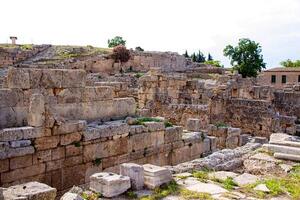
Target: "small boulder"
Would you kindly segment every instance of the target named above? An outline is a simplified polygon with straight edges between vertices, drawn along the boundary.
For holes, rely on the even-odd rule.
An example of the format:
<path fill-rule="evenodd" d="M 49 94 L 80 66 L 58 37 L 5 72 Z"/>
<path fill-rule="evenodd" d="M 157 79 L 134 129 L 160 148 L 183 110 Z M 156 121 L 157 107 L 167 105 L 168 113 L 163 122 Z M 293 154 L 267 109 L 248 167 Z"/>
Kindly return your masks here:
<path fill-rule="evenodd" d="M 244 186 L 249 184 L 253 184 L 260 180 L 259 177 L 256 176 L 248 173 L 244 173 L 244 174 L 238 176 L 234 178 L 234 182 L 237 183 L 238 186 Z"/>
<path fill-rule="evenodd" d="M 254 189 L 254 190 L 268 193 L 269 191 L 270 193 L 270 191 L 265 184 L 261 184 L 257 185 Z"/>

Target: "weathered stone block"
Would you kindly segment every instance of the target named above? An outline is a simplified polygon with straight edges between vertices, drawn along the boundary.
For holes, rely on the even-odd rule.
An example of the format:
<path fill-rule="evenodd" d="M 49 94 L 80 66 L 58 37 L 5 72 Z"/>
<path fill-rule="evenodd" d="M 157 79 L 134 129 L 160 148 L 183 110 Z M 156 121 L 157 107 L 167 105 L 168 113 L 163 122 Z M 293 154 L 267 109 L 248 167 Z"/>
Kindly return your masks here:
<path fill-rule="evenodd" d="M 134 163 L 125 163 L 120 165 L 120 174 L 129 177 L 131 182 L 131 187 L 134 189 L 139 190 L 143 189 L 144 183 L 144 171 L 142 166 Z"/>
<path fill-rule="evenodd" d="M 149 164 L 145 164 L 144 166 L 143 164 L 144 172 L 144 183 L 148 188 L 153 189 L 165 183 L 167 183 L 171 181 L 172 180 L 172 176 L 169 170 L 165 168 Z"/>
<path fill-rule="evenodd" d="M 83 150 L 83 147 L 81 146 L 72 145 L 68 145 L 67 147 L 66 145 L 66 157 L 79 155 L 82 154 Z"/>
<path fill-rule="evenodd" d="M 35 148 L 38 150 L 44 150 L 49 149 L 56 148 L 59 143 L 60 139 L 59 141 L 59 136 L 52 136 L 48 137 L 38 138 L 35 140 Z"/>
<path fill-rule="evenodd" d="M 165 129 L 165 126 L 163 122 L 144 122 L 144 125 L 147 127 L 150 132 L 160 131 Z"/>
<path fill-rule="evenodd" d="M 60 199 L 61 200 L 84 200 L 80 195 L 75 193 L 68 192 L 64 194 Z"/>
<path fill-rule="evenodd" d="M 45 100 L 43 95 L 39 94 L 33 94 L 30 100 L 29 110 L 27 120 L 29 125 L 35 127 L 40 127 L 44 125 L 45 121 Z"/>
<path fill-rule="evenodd" d="M 200 131 L 201 125 L 201 123 L 199 119 L 193 118 L 189 118 L 188 120 L 187 118 L 186 127 L 188 131 L 193 131 L 195 132 Z"/>
<path fill-rule="evenodd" d="M 1 173 L 5 172 L 9 170 L 9 159 L 3 159 L 5 160 L 1 159 L 0 162 L 0 173 Z"/>
<path fill-rule="evenodd" d="M 123 193 L 129 189 L 131 185 L 130 184 L 130 179 L 128 176 L 124 176 L 111 173 L 107 173 L 103 172 L 105 173 L 97 173 L 91 176 L 90 179 L 90 188 L 92 191 L 101 193 L 104 197 L 112 197 L 117 196 Z"/>
<path fill-rule="evenodd" d="M 79 142 L 81 140 L 82 134 L 81 132 L 74 132 L 76 133 L 71 133 L 63 135 L 60 136 L 60 144 L 63 145 L 67 145 L 71 144 L 75 142 Z"/>
<path fill-rule="evenodd" d="M 11 147 L 14 148 L 24 147 L 32 145 L 31 144 L 31 140 L 19 140 L 17 141 L 11 141 L 10 144 Z"/>
<path fill-rule="evenodd" d="M 86 121 L 84 120 L 70 120 L 72 121 L 67 121 L 58 126 L 55 126 L 54 131 L 54 135 L 70 133 L 76 132 L 80 132 L 86 129 Z"/>
<path fill-rule="evenodd" d="M 170 143 L 181 140 L 182 139 L 183 127 L 179 126 L 172 126 L 174 127 L 169 127 L 165 129 L 164 140 L 165 143 Z"/>
<path fill-rule="evenodd" d="M 15 157 L 10 159 L 10 169 L 15 169 L 31 166 L 33 163 L 32 155 L 25 155 L 27 156 L 19 157 Z"/>
<path fill-rule="evenodd" d="M 112 87 L 102 86 L 97 86 L 93 87 L 86 87 L 84 88 L 83 97 L 83 101 L 86 102 L 96 101 L 109 100 L 113 99 L 113 91 Z"/>
<path fill-rule="evenodd" d="M 27 167 L 13 170 L 9 172 L 4 172 L 6 173 L 1 174 L 1 182 L 3 183 L 7 183 L 19 180 L 23 178 L 30 177 L 41 174 L 45 173 L 45 168 L 46 170 L 45 164 L 37 164 L 39 165 L 34 165 Z"/>
<path fill-rule="evenodd" d="M 70 70 L 66 69 L 68 70 L 62 70 L 62 76 L 61 87 L 64 88 L 69 88 L 84 87 L 86 82 L 86 72 L 83 70 Z"/>
<path fill-rule="evenodd" d="M 28 182 L 30 183 L 22 184 L 18 185 L 7 188 L 3 193 L 4 195 L 4 199 L 11 199 L 16 200 L 14 199 L 35 200 L 55 200 L 56 194 L 56 189 L 49 186 L 45 184 L 36 182 Z"/>
<path fill-rule="evenodd" d="M 8 87 L 11 88 L 29 89 L 30 87 L 30 81 L 29 74 L 28 70 L 25 69 L 9 68 L 7 79 Z"/>

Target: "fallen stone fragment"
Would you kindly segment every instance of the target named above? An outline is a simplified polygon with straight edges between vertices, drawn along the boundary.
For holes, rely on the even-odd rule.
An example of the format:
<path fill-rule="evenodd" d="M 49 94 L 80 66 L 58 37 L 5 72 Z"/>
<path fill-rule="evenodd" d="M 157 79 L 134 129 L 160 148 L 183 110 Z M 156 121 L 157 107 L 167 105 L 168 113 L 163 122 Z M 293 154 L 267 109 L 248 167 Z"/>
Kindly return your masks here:
<path fill-rule="evenodd" d="M 94 191 L 95 192 L 100 193 L 105 197 L 112 197 L 117 196 L 125 192 L 129 189 L 131 185 L 130 183 L 130 179 L 128 176 L 124 176 L 112 173 L 102 172 L 104 173 L 99 173 L 93 174 L 90 178 L 90 190 Z"/>
<path fill-rule="evenodd" d="M 299 153 L 298 155 L 291 154 L 279 153 L 274 153 L 274 157 L 280 159 L 287 160 L 296 161 L 300 161 L 300 157 Z"/>
<path fill-rule="evenodd" d="M 84 200 L 80 195 L 73 193 L 68 192 L 64 194 L 60 199 L 61 200 Z"/>
<path fill-rule="evenodd" d="M 31 182 L 27 183 L 13 186 L 6 189 L 3 194 L 4 194 L 4 199 L 13 200 L 21 199 L 28 200 L 55 200 L 56 194 L 56 189 L 49 186 L 45 184 L 37 182 Z"/>
<path fill-rule="evenodd" d="M 134 189 L 139 190 L 143 188 L 144 184 L 144 170 L 142 166 L 134 163 L 123 163 L 125 164 L 121 164 L 120 169 L 120 174 L 129 177 L 131 182 L 131 187 Z"/>
<path fill-rule="evenodd" d="M 234 178 L 234 182 L 237 183 L 238 186 L 244 186 L 249 184 L 253 184 L 260 180 L 259 177 L 256 176 L 248 173 L 245 173 L 241 175 Z"/>
<path fill-rule="evenodd" d="M 215 179 L 220 181 L 224 181 L 228 178 L 234 178 L 238 176 L 239 175 L 233 172 L 223 171 L 219 171 L 215 172 L 209 173 L 209 175 L 208 175 L 210 179 Z"/>
<path fill-rule="evenodd" d="M 144 172 L 144 183 L 149 189 L 153 189 L 160 186 L 161 185 L 169 182 L 172 180 L 172 176 L 170 171 L 166 168 L 153 165 L 149 164 L 145 164 L 144 166 L 143 164 Z"/>
<path fill-rule="evenodd" d="M 195 192 L 208 193 L 212 195 L 225 193 L 228 192 L 227 190 L 216 184 L 210 183 L 204 183 L 197 180 L 196 178 L 192 177 L 188 177 L 188 178 L 183 180 L 179 180 L 178 183 L 180 185 L 184 188 Z"/>
<path fill-rule="evenodd" d="M 270 191 L 265 184 L 261 184 L 257 185 L 254 189 L 254 190 L 264 192 L 268 193 L 266 192 L 270 192 Z"/>

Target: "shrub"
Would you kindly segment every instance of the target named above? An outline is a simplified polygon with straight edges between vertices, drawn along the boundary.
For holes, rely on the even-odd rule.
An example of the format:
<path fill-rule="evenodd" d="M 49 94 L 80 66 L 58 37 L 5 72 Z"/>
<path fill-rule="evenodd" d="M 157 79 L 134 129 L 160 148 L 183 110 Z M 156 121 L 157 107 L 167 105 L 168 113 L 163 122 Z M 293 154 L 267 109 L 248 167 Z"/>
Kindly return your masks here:
<path fill-rule="evenodd" d="M 216 66 L 214 67 L 222 67 L 223 69 L 224 66 L 220 64 L 220 61 L 214 60 L 208 60 L 210 61 L 205 61 L 204 64 Z"/>
<path fill-rule="evenodd" d="M 120 63 L 127 62 L 130 58 L 130 53 L 128 49 L 126 49 L 126 47 L 122 45 L 121 45 L 114 47 L 113 52 L 111 56 L 116 62 L 122 62 Z"/>
<path fill-rule="evenodd" d="M 125 41 L 122 37 L 118 36 L 116 36 L 112 39 L 109 39 L 108 42 L 108 47 L 111 48 L 121 45 L 124 46 L 126 45 L 126 39 Z"/>

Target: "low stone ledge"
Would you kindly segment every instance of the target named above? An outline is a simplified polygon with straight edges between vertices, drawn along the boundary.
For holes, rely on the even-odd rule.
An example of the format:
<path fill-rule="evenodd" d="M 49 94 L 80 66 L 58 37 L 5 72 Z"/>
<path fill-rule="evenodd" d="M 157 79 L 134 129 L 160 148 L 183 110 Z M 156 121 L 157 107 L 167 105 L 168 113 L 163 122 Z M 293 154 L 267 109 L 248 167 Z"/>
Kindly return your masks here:
<path fill-rule="evenodd" d="M 8 188 L 3 191 L 4 200 L 15 200 L 19 199 L 30 200 L 55 200 L 56 194 L 56 189 L 49 186 L 45 184 L 37 182 L 30 182 L 28 183 L 22 184 L 14 186 Z"/>
<path fill-rule="evenodd" d="M 28 126 L 24 127 L 8 128 L 7 128 L 0 130 L 0 141 L 14 141 L 21 140 L 32 139 L 47 136 L 47 134 L 43 128 L 36 128 Z"/>
<path fill-rule="evenodd" d="M 55 126 L 53 130 L 53 134 L 56 135 L 71 133 L 76 132 L 80 132 L 86 129 L 86 124 L 87 124 L 85 120 L 73 120 L 65 122 L 58 126 Z"/>
<path fill-rule="evenodd" d="M 109 137 L 113 137 L 118 135 L 129 134 L 129 125 L 121 121 L 117 121 L 113 122 L 107 122 L 102 125 L 97 125 L 89 127 L 83 132 L 84 140 L 85 141 L 95 140 L 96 139 Z"/>

